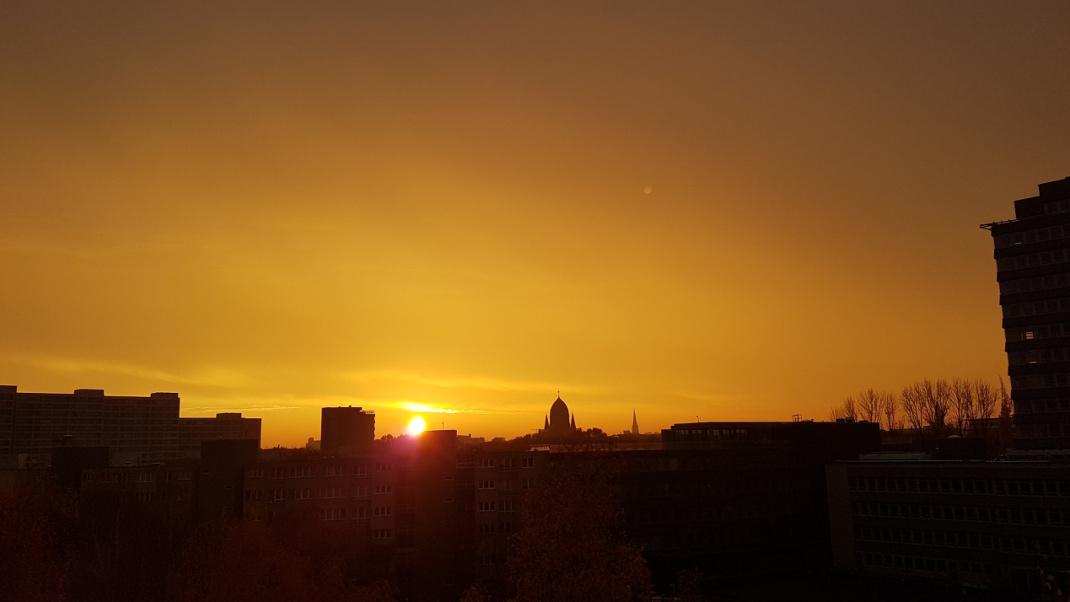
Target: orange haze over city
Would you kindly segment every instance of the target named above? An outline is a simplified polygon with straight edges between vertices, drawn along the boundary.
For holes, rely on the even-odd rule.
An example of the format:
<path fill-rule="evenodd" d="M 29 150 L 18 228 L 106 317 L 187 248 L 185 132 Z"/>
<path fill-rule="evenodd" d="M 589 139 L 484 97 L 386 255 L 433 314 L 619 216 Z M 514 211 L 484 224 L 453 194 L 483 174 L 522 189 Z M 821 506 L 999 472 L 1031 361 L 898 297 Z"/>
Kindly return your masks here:
<path fill-rule="evenodd" d="M 0 333 L 0 381 L 30 392 L 101 388 L 113 395 L 179 391 L 186 417 L 232 410 L 263 418 L 263 445 L 299 445 L 319 433 L 319 407 L 352 404 L 376 410 L 377 435 L 403 433 L 412 418 L 479 436 L 516 436 L 536 430 L 559 389 L 581 427 L 626 430 L 635 409 L 643 432 L 684 421 L 824 419 L 843 397 L 870 386 L 893 390 L 922 377 L 998 378 L 1006 373 L 991 238 L 977 224 L 1012 217 L 1012 200 L 1037 194 L 1035 184 L 1070 176 L 1070 47 L 1068 2 L 612 3 L 613 11 L 538 3 L 257 3 L 253 15 L 214 4 L 75 3 L 15 2 L 0 7 Z"/>

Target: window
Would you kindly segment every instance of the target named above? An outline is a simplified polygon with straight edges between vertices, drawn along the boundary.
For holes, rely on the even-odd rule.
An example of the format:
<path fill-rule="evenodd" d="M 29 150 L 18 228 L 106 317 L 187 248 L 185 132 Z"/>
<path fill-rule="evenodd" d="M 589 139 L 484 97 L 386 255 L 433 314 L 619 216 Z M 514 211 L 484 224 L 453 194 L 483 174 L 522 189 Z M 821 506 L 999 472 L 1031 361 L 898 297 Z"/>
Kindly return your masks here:
<path fill-rule="evenodd" d="M 323 519 L 327 521 L 331 521 L 346 520 L 346 508 L 328 508 L 323 511 L 324 515 Z"/>

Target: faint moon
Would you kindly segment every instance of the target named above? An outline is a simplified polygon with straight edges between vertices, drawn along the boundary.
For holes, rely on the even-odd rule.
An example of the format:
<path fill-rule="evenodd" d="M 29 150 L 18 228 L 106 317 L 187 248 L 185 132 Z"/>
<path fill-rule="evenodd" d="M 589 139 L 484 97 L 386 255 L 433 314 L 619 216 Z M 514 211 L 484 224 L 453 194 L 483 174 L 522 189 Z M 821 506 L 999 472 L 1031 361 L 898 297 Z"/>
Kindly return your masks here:
<path fill-rule="evenodd" d="M 648 195 L 652 194 L 653 190 L 653 187 L 648 185 L 643 188 L 643 193 L 644 195 Z"/>

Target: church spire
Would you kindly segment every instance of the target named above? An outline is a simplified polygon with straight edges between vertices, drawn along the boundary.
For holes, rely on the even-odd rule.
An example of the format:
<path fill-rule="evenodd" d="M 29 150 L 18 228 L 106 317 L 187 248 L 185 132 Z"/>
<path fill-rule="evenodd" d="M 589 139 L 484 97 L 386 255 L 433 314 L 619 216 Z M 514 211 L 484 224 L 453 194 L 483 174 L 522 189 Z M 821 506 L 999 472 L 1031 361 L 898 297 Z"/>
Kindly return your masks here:
<path fill-rule="evenodd" d="M 635 435 L 639 435 L 639 429 L 635 410 L 633 407 L 633 419 L 631 429 L 631 434 Z"/>
<path fill-rule="evenodd" d="M 549 423 L 548 416 L 544 416 L 544 430 L 547 431 L 549 430 Z"/>
<path fill-rule="evenodd" d="M 576 425 L 574 413 L 573 413 L 571 417 L 571 429 L 572 431 L 576 431 Z"/>

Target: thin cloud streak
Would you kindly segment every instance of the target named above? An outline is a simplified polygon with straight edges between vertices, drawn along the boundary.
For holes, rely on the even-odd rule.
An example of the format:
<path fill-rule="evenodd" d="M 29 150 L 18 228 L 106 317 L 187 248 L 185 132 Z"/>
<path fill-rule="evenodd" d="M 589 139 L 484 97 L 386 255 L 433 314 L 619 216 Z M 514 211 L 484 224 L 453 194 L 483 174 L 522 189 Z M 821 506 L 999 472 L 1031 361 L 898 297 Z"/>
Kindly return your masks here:
<path fill-rule="evenodd" d="M 552 392 L 558 390 L 587 395 L 597 394 L 604 391 L 595 387 L 570 383 L 552 383 L 535 381 L 499 379 L 487 377 L 432 377 L 420 374 L 395 371 L 369 371 L 365 372 L 346 372 L 341 377 L 352 382 L 367 383 L 382 381 L 405 382 L 447 389 L 471 389 L 496 392 Z"/>
<path fill-rule="evenodd" d="M 236 388 L 244 386 L 249 380 L 245 374 L 233 370 L 214 368 L 200 370 L 188 375 L 183 375 L 128 363 L 94 361 L 68 357 L 50 356 L 22 357 L 4 353 L 0 358 L 9 363 L 55 372 L 81 374 L 101 374 L 133 377 L 150 381 L 181 385 L 226 388 Z"/>

